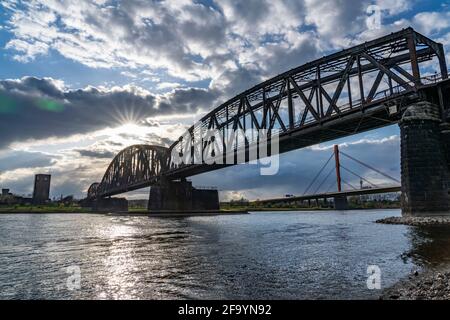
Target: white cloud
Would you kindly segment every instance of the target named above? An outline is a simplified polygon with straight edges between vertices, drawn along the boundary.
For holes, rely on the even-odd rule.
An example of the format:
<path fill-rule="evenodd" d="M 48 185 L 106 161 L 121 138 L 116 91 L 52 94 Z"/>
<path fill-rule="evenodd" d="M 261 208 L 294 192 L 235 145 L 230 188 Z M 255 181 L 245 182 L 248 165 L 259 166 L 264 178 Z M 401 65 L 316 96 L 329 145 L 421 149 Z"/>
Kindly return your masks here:
<path fill-rule="evenodd" d="M 366 7 L 374 1 L 364 0 L 328 0 L 319 2 L 311 0 L 282 0 L 278 1 L 258 0 L 241 1 L 215 0 L 209 5 L 190 0 L 150 1 L 132 0 L 113 2 L 109 1 L 65 0 L 32 0 L 15 5 L 16 1 L 9 0 L 1 4 L 12 13 L 6 24 L 14 37 L 7 43 L 7 48 L 15 50 L 15 59 L 25 62 L 55 50 L 67 58 L 94 68 L 123 68 L 122 75 L 140 81 L 158 82 L 162 73 L 169 76 L 164 82 L 193 81 L 211 79 L 210 88 L 220 88 L 225 95 L 223 100 L 238 92 L 234 82 L 241 83 L 240 92 L 255 83 L 320 56 L 327 51 L 351 45 L 357 35 L 365 30 Z M 397 1 L 379 0 L 376 3 L 391 16 L 409 9 L 409 2 L 402 0 Z M 168 84 L 160 84 L 158 88 L 167 89 Z M 140 70 L 144 70 L 147 74 L 138 75 Z"/>
<path fill-rule="evenodd" d="M 415 15 L 413 19 L 413 23 L 421 30 L 426 34 L 428 34 L 445 29 L 450 27 L 450 12 L 422 12 Z"/>
<path fill-rule="evenodd" d="M 157 84 L 157 89 L 162 90 L 173 89 L 181 86 L 181 84 L 174 82 L 162 82 Z"/>
<path fill-rule="evenodd" d="M 386 11 L 389 15 L 393 16 L 402 13 L 411 9 L 413 5 L 413 1 L 409 0 L 377 0 L 376 3 L 380 8 L 381 10 Z"/>

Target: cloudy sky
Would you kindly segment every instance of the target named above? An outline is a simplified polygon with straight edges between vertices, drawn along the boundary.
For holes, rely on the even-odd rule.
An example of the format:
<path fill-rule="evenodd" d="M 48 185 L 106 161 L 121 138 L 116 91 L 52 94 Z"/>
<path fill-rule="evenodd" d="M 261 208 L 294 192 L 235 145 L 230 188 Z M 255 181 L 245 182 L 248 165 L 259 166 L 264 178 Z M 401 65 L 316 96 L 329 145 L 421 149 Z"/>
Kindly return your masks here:
<path fill-rule="evenodd" d="M 206 112 L 247 88 L 289 69 L 337 50 L 410 26 L 445 45 L 446 52 L 450 52 L 450 1 L 388 0 L 245 0 L 172 0 L 168 1 L 132 0 L 1 0 L 0 5 L 0 187 L 7 187 L 17 194 L 31 194 L 34 173 L 51 173 L 53 177 L 51 194 L 55 196 L 72 194 L 82 198 L 91 182 L 100 181 L 107 166 L 116 153 L 125 147 L 137 143 L 168 145 Z M 393 126 L 282 155 L 279 174 L 269 177 L 260 177 L 258 168 L 243 165 L 193 177 L 194 184 L 219 187 L 223 199 L 244 196 L 253 199 L 288 194 L 301 194 L 329 155 L 333 144 L 340 143 L 342 149 L 394 176 L 399 177 L 399 147 L 398 128 Z M 367 22 L 369 5 L 380 6 L 382 22 L 381 29 L 368 28 Z M 383 177 L 354 166 L 354 170 L 380 183 L 386 182 Z M 129 196 L 143 198 L 148 191 L 144 190 Z M 354 185 L 360 181 L 349 176 L 345 179 Z"/>

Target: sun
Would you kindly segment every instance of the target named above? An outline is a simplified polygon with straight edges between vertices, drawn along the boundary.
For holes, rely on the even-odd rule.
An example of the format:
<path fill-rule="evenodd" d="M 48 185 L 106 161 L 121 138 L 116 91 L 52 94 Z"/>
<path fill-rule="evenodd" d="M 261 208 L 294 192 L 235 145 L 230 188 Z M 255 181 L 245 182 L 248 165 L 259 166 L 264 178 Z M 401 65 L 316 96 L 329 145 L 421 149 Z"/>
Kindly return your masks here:
<path fill-rule="evenodd" d="M 128 121 L 117 127 L 117 131 L 119 131 L 122 133 L 136 133 L 136 132 L 141 130 L 143 128 L 136 123 L 137 122 Z"/>

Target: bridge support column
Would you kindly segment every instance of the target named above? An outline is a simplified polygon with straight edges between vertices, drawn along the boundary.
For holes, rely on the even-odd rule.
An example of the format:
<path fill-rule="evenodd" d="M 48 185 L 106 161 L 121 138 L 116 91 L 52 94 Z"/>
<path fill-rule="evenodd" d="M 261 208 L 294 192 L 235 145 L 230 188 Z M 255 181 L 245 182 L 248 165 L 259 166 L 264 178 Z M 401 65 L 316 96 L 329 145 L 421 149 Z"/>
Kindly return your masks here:
<path fill-rule="evenodd" d="M 348 201 L 346 196 L 336 196 L 338 197 L 334 197 L 334 209 L 337 210 L 348 210 Z"/>
<path fill-rule="evenodd" d="M 450 205 L 448 192 L 449 178 L 449 169 L 446 155 L 445 142 L 445 134 L 441 133 L 441 125 L 442 121 L 438 107 L 428 102 L 419 102 L 408 107 L 404 113 L 400 122 L 401 140 L 401 161 L 402 197 L 401 202 L 403 216 L 421 216 L 449 214 Z"/>
<path fill-rule="evenodd" d="M 148 207 L 149 211 L 172 211 L 213 210 L 219 210 L 219 199 L 217 190 L 200 190 L 192 187 L 192 182 L 183 179 L 180 181 L 162 181 L 156 186 L 152 186 L 150 189 L 150 193 Z"/>

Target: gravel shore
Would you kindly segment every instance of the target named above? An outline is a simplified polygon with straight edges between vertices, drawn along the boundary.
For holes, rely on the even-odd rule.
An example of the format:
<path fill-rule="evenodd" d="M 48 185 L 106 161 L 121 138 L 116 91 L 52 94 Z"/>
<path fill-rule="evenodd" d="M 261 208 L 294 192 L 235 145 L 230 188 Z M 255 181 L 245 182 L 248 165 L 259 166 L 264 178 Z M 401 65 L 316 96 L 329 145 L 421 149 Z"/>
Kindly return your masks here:
<path fill-rule="evenodd" d="M 450 225 L 450 216 L 437 216 L 433 217 L 391 217 L 377 220 L 376 223 L 391 224 L 401 224 L 413 226 L 431 226 Z"/>
<path fill-rule="evenodd" d="M 439 255 L 436 256 L 443 263 L 438 267 L 426 268 L 422 271 L 415 271 L 408 276 L 391 287 L 384 290 L 379 298 L 382 300 L 446 300 L 450 299 L 450 264 Z M 439 237 L 439 230 L 445 234 L 449 234 L 450 220 L 450 216 L 435 216 L 433 217 L 392 217 L 381 219 L 376 221 L 377 223 L 392 224 L 402 224 L 417 227 L 416 232 L 423 232 L 426 230 L 435 237 L 431 245 L 424 245 L 422 252 L 432 257 L 435 252 L 434 248 L 438 247 L 445 251 L 449 244 L 448 240 L 442 241 Z M 445 235 L 445 240 L 449 237 Z"/>
<path fill-rule="evenodd" d="M 392 287 L 385 290 L 380 297 L 381 300 L 446 300 L 450 299 L 450 272 L 449 268 L 444 270 L 432 270 L 424 271 L 423 273 L 415 272 L 408 276 L 408 278 L 401 281 Z"/>

